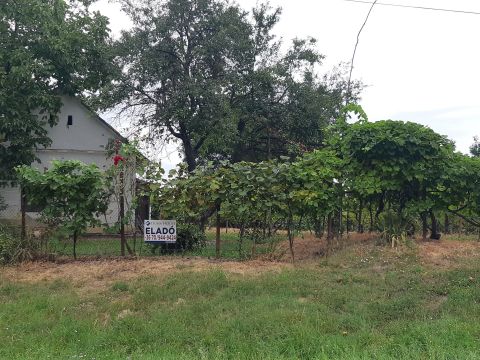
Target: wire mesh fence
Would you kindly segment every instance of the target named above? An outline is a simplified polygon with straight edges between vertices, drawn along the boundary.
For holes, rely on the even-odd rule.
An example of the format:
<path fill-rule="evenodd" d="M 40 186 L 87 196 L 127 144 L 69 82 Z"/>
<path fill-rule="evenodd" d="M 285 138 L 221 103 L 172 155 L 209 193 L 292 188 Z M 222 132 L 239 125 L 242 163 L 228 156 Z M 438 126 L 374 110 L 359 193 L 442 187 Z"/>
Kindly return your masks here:
<path fill-rule="evenodd" d="M 143 226 L 146 214 L 137 214 L 126 227 L 127 232 L 126 236 L 127 248 L 130 255 L 143 257 L 174 256 L 215 258 L 217 254 L 215 228 L 207 229 L 205 241 L 194 246 L 185 248 L 178 244 L 153 244 L 145 242 L 143 238 Z M 25 212 L 25 234 L 30 240 L 39 256 L 44 258 L 73 257 L 73 238 L 68 234 L 55 230 L 49 229 L 41 220 L 39 213 Z M 99 218 L 100 225 L 96 228 L 90 228 L 87 233 L 79 237 L 76 247 L 77 257 L 93 257 L 97 258 L 121 256 L 121 246 L 119 228 L 114 226 L 105 226 L 106 218 Z M 273 252 L 278 239 L 271 238 L 265 241 L 259 241 L 248 237 L 240 237 L 238 229 L 228 228 L 221 228 L 220 257 L 224 259 L 244 260 Z M 0 224 L 7 225 L 16 236 L 21 237 L 22 231 L 22 216 L 19 204 L 11 203 L 8 207 L 0 212 Z M 109 215 L 110 219 L 116 219 L 119 215 L 112 213 L 118 210 L 114 207 Z"/>

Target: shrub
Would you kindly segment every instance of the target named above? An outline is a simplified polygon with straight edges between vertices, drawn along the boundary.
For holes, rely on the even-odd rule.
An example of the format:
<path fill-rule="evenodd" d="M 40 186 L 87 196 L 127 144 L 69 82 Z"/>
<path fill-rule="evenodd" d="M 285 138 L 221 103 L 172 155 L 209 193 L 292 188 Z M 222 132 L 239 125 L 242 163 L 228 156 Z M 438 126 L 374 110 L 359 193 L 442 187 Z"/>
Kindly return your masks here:
<path fill-rule="evenodd" d="M 37 244 L 28 237 L 22 240 L 19 234 L 14 228 L 4 225 L 0 225 L 0 264 L 2 265 L 14 263 L 28 260 L 32 260 L 35 256 L 38 248 Z"/>
<path fill-rule="evenodd" d="M 392 210 L 387 210 L 379 216 L 378 229 L 380 233 L 381 237 L 381 241 L 385 244 L 391 244 L 392 247 L 406 243 L 408 236 L 411 231 L 412 227 L 412 221 L 409 217 L 405 217 Z"/>
<path fill-rule="evenodd" d="M 187 224 L 181 224 L 177 226 L 177 243 L 181 249 L 186 250 L 191 250 L 205 246 L 206 242 L 206 237 L 205 232 L 200 229 L 197 225 Z"/>
<path fill-rule="evenodd" d="M 20 180 L 25 189 L 30 195 L 30 204 L 42 207 L 41 215 L 44 222 L 51 226 L 57 226 L 63 230 L 68 231 L 73 237 L 73 255 L 76 260 L 76 244 L 78 236 L 90 226 L 99 225 L 98 217 L 106 212 L 108 205 L 109 194 L 106 190 L 106 181 L 98 167 L 94 164 L 87 165 L 79 161 L 68 160 L 66 161 L 52 161 L 52 168 L 43 171 L 27 166 L 17 168 Z"/>
<path fill-rule="evenodd" d="M 179 224 L 177 222 L 177 239 L 176 243 L 172 243 L 152 244 L 152 254 L 159 248 L 161 253 L 180 251 L 187 251 L 203 247 L 206 243 L 206 236 L 204 232 L 196 225 L 183 223 Z"/>

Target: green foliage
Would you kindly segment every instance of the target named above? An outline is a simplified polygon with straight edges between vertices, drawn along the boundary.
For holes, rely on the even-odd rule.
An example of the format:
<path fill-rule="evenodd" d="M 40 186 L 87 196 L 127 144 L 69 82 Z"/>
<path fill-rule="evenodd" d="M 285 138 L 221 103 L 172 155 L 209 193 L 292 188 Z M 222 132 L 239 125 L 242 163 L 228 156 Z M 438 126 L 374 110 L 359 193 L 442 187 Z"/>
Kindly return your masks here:
<path fill-rule="evenodd" d="M 375 203 L 376 219 L 383 212 L 387 205 L 402 218 L 404 228 L 408 225 L 407 218 L 413 213 L 425 215 L 434 211 L 447 207 L 441 203 L 441 196 L 454 159 L 454 147 L 452 142 L 445 137 L 424 126 L 414 123 L 388 120 L 372 123 L 360 122 L 347 126 L 340 146 L 343 158 L 347 160 L 346 171 L 346 186 L 361 200 L 367 200 Z"/>
<path fill-rule="evenodd" d="M 471 155 L 475 157 L 480 157 L 480 142 L 478 136 L 474 137 L 474 143 L 471 145 L 470 150 Z"/>
<path fill-rule="evenodd" d="M 386 120 L 372 123 L 356 123 L 349 127 L 343 143 L 343 153 L 349 158 L 355 189 L 365 195 L 377 194 L 383 191 L 402 192 L 404 196 L 408 198 L 415 197 L 422 186 L 429 187 L 434 187 L 444 171 L 447 162 L 454 149 L 452 142 L 445 137 L 439 135 L 427 127 L 415 123 Z"/>
<path fill-rule="evenodd" d="M 112 285 L 111 289 L 112 291 L 119 292 L 128 292 L 129 290 L 129 286 L 127 283 L 123 282 L 116 282 Z"/>
<path fill-rule="evenodd" d="M 304 155 L 294 162 L 271 161 L 256 163 L 241 162 L 216 168 L 211 165 L 203 168 L 199 168 L 192 173 L 182 172 L 173 172 L 171 178 L 165 182 L 164 186 L 160 187 L 154 198 L 163 218 L 173 218 L 185 223 L 204 225 L 205 217 L 217 210 L 222 220 L 240 227 L 239 246 L 239 253 L 242 253 L 243 239 L 248 238 L 253 240 L 253 253 L 257 242 L 265 242 L 279 228 L 287 229 L 291 242 L 296 226 L 293 222 L 295 218 L 326 216 L 338 208 L 338 188 L 335 184 L 342 162 L 333 152 L 323 150 Z"/>
<path fill-rule="evenodd" d="M 297 154 L 307 148 L 313 149 L 322 143 L 324 127 L 336 118 L 346 96 L 346 85 L 340 70 L 325 78 L 319 78 L 314 71 L 324 57 L 317 52 L 315 39 L 295 39 L 285 54 L 281 50 L 281 41 L 273 35 L 273 29 L 279 20 L 281 11 L 261 4 L 249 14 L 234 3 L 223 0 L 170 0 L 161 2 L 142 1 L 138 2 L 122 1 L 134 24 L 131 30 L 124 33 L 121 40 L 116 44 L 118 65 L 123 70 L 116 81 L 105 87 L 98 105 L 105 107 L 119 106 L 143 115 L 137 118 L 138 129 L 149 127 L 153 141 L 177 139 L 182 145 L 186 163 L 190 172 L 199 164 L 204 164 L 209 160 L 227 159 L 233 162 L 266 160 L 291 153 Z M 356 99 L 360 86 L 356 83 L 351 99 Z"/>
<path fill-rule="evenodd" d="M 54 161 L 51 168 L 42 173 L 37 169 L 25 166 L 18 168 L 21 184 L 29 195 L 29 201 L 33 204 L 42 208 L 41 216 L 47 224 L 61 229 L 73 235 L 75 244 L 77 236 L 89 226 L 99 225 L 98 217 L 107 210 L 109 194 L 106 190 L 105 178 L 95 164 L 86 165 L 78 161 Z"/>
<path fill-rule="evenodd" d="M 401 214 L 391 210 L 387 210 L 380 215 L 378 223 L 378 229 L 380 233 L 381 239 L 387 244 L 391 244 L 393 248 L 395 245 L 400 243 L 407 236 L 406 232 L 404 219 Z"/>
<path fill-rule="evenodd" d="M 204 247 L 206 244 L 206 236 L 204 232 L 196 226 L 191 224 L 186 224 L 182 223 L 177 225 L 177 246 L 183 250 L 183 251 L 190 250 L 198 249 Z"/>
<path fill-rule="evenodd" d="M 47 127 L 55 125 L 61 105 L 59 94 L 80 95 L 85 91 L 96 91 L 108 78 L 113 69 L 111 64 L 112 56 L 109 50 L 108 18 L 89 10 L 87 1 L 74 0 L 67 2 L 63 0 L 1 0 L 0 5 L 0 70 L 0 165 L 1 181 L 15 180 L 14 166 L 23 164 L 30 165 L 35 159 L 34 150 L 39 147 L 49 146 L 51 142 L 47 135 Z"/>
<path fill-rule="evenodd" d="M 38 249 L 38 247 L 33 240 L 29 238 L 21 239 L 20 234 L 14 228 L 0 224 L 0 265 L 10 264 L 33 259 Z"/>
<path fill-rule="evenodd" d="M 180 252 L 184 253 L 187 251 L 199 251 L 206 246 L 207 239 L 206 235 L 203 229 L 199 228 L 199 226 L 195 224 L 191 224 L 182 222 L 177 222 L 177 239 L 175 243 L 151 243 L 150 247 L 152 254 L 155 254 L 156 250 L 160 248 L 160 253 L 164 253 L 171 254 L 176 252 Z"/>
<path fill-rule="evenodd" d="M 480 227 L 480 157 L 471 157 L 457 153 L 454 158 L 451 164 L 450 171 L 446 174 L 443 191 L 440 194 L 439 198 L 450 212 L 460 217 L 472 225 L 478 228 Z"/>
<path fill-rule="evenodd" d="M 420 124 L 390 120 L 369 123 L 363 110 L 354 104 L 343 109 L 337 123 L 329 128 L 330 138 L 324 149 L 304 154 L 293 161 L 289 158 L 257 163 L 241 162 L 232 164 L 224 163 L 219 166 L 211 163 L 191 173 L 185 171 L 173 172 L 171 178 L 158 188 L 158 200 L 162 212 L 172 217 L 182 219 L 189 223 L 201 223 L 219 207 L 222 220 L 241 228 L 241 235 L 258 234 L 261 229 L 263 236 L 280 227 L 291 231 L 302 226 L 301 221 L 312 224 L 317 234 L 321 234 L 323 228 L 328 228 L 330 236 L 333 225 L 340 234 L 345 228 L 345 223 L 340 223 L 339 216 L 358 221 L 358 230 L 363 232 L 365 219 L 368 215 L 370 230 L 379 230 L 389 242 L 414 233 L 421 219 L 421 226 L 426 232 L 431 227 L 431 238 L 438 238 L 439 223 L 437 219 L 448 213 L 457 215 L 473 227 L 480 227 L 480 162 L 477 158 L 455 153 L 453 142 Z M 347 118 L 352 113 L 359 118 L 358 122 L 349 125 Z"/>
<path fill-rule="evenodd" d="M 0 228 L 0 264 L 7 264 L 13 261 L 15 257 L 16 250 L 16 244 L 18 241 L 18 237 L 14 235 L 13 231 L 5 226 L 1 225 Z"/>

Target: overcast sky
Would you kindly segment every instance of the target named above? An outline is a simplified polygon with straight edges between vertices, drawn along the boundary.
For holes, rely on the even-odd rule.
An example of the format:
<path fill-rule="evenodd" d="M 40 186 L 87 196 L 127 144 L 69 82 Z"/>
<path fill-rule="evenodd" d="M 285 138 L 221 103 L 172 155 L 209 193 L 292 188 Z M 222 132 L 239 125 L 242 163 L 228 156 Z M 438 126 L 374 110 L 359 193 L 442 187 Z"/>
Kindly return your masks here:
<path fill-rule="evenodd" d="M 368 87 L 363 91 L 361 104 L 372 121 L 386 119 L 413 121 L 426 125 L 455 141 L 459 150 L 467 153 L 475 135 L 480 135 L 480 111 L 479 92 L 480 80 L 480 49 L 478 37 L 480 33 L 480 15 L 405 8 L 376 5 L 361 36 L 355 62 L 353 77 L 362 80 Z M 283 7 L 283 14 L 275 32 L 287 42 L 296 37 L 314 36 L 318 41 L 318 48 L 326 57 L 324 64 L 325 71 L 340 63 L 350 61 L 358 32 L 370 7 L 369 4 L 350 2 L 343 0 L 270 0 L 270 5 Z M 379 2 L 397 4 L 471 11 L 480 13 L 480 0 L 379 0 Z M 120 11 L 117 5 L 101 0 L 95 7 L 110 18 L 112 31 L 117 34 L 130 23 Z M 257 0 L 236 0 L 243 8 L 250 9 L 257 4 Z M 177 157 L 173 156 L 168 161 L 175 162 Z"/>

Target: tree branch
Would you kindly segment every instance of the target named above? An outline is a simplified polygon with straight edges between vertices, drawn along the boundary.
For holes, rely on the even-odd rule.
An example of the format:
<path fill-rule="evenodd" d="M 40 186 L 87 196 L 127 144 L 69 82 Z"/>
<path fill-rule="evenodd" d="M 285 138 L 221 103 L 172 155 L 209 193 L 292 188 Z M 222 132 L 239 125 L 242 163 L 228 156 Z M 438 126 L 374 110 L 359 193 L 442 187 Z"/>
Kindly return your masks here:
<path fill-rule="evenodd" d="M 475 226 L 476 227 L 480 227 L 480 223 L 474 220 L 470 219 L 465 216 L 454 210 L 448 209 L 449 212 L 454 214 L 455 215 L 459 217 L 471 225 Z"/>

